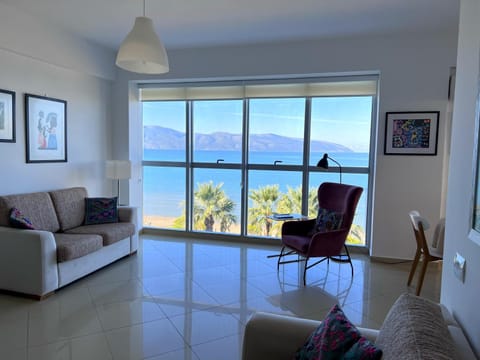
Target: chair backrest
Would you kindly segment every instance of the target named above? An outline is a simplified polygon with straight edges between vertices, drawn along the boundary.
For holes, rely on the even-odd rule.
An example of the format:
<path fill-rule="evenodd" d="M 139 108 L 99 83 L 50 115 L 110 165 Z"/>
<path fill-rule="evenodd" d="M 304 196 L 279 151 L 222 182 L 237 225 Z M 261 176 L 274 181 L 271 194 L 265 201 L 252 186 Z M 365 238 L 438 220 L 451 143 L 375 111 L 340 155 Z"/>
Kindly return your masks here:
<path fill-rule="evenodd" d="M 414 210 L 409 213 L 409 214 L 412 225 L 414 232 L 417 245 L 417 248 L 422 249 L 420 250 L 429 256 L 429 250 L 424 231 L 430 228 L 428 221 L 420 215 L 418 211 Z"/>
<path fill-rule="evenodd" d="M 358 202 L 363 191 L 363 188 L 357 186 L 337 183 L 325 182 L 318 187 L 318 203 L 320 208 L 328 209 L 330 211 L 334 211 L 343 214 L 341 229 L 350 229 L 355 215 L 355 212 Z"/>

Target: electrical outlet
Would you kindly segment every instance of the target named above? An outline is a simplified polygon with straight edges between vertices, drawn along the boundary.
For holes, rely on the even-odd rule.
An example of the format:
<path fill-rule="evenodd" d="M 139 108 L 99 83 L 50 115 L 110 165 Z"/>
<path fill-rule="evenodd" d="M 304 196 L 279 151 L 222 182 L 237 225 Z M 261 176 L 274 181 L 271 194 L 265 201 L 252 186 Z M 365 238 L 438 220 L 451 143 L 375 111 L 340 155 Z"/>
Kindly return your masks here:
<path fill-rule="evenodd" d="M 454 268 L 454 273 L 457 278 L 463 283 L 464 282 L 465 272 L 465 266 L 466 260 L 458 253 L 457 252 L 454 258 L 454 264 L 453 262 Z"/>

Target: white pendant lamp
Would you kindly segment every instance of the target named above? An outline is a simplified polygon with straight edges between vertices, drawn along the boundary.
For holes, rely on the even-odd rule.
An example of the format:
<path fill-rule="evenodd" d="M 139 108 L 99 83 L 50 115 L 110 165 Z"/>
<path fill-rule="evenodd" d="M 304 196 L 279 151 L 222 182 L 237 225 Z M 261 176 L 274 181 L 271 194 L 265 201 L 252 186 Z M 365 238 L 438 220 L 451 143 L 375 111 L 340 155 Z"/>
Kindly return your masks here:
<path fill-rule="evenodd" d="M 145 0 L 143 2 L 144 6 L 143 17 L 137 17 L 133 28 L 122 43 L 117 54 L 116 63 L 117 66 L 128 71 L 144 74 L 161 74 L 169 72 L 169 66 L 167 54 L 164 46 L 154 29 L 152 20 L 145 16 Z"/>

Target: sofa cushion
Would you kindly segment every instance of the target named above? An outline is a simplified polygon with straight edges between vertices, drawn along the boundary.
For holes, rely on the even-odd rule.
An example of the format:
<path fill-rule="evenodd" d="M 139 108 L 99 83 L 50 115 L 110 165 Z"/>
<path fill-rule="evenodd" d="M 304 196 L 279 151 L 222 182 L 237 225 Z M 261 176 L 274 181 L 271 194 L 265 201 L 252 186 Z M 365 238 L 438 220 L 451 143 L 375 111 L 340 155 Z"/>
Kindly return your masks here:
<path fill-rule="evenodd" d="M 330 311 L 326 317 L 310 336 L 305 343 L 294 355 L 294 359 L 298 360 L 335 359 L 354 359 L 358 360 L 363 359 L 379 360 L 382 355 L 382 351 L 376 348 L 376 346 L 362 336 L 357 328 L 351 323 L 337 303 Z"/>
<path fill-rule="evenodd" d="M 0 226 L 9 226 L 9 213 L 12 208 L 17 208 L 30 220 L 35 229 L 53 232 L 57 232 L 60 227 L 52 200 L 47 192 L 38 192 L 34 193 L 0 196 Z"/>
<path fill-rule="evenodd" d="M 132 236 L 135 232 L 135 225 L 132 223 L 124 223 L 121 222 L 117 223 L 113 223 L 90 225 L 86 225 L 71 229 L 66 232 L 72 234 L 96 234 L 100 235 L 103 239 L 103 245 L 107 246 L 128 237 Z"/>
<path fill-rule="evenodd" d="M 118 222 L 117 197 L 109 198 L 100 197 L 96 198 L 85 198 L 85 219 L 84 224 L 87 225 L 99 224 L 110 223 Z"/>
<path fill-rule="evenodd" d="M 64 189 L 49 192 L 56 210 L 60 228 L 63 231 L 82 225 L 85 217 L 85 199 L 87 196 L 87 192 L 85 188 L 81 187 L 76 187 L 72 188 Z"/>
<path fill-rule="evenodd" d="M 16 208 L 12 208 L 9 215 L 10 223 L 11 226 L 16 228 L 33 230 L 35 229 L 33 225 L 29 219 L 18 209 Z"/>
<path fill-rule="evenodd" d="M 379 334 L 375 343 L 383 350 L 385 360 L 396 359 L 408 360 L 418 359 L 429 360 L 454 359 L 455 357 L 453 342 L 443 318 L 441 309 L 439 305 L 431 301 L 409 294 L 403 294 L 397 300 L 389 311 L 380 329 Z"/>
<path fill-rule="evenodd" d="M 96 251 L 102 248 L 102 236 L 91 234 L 74 234 L 56 233 L 54 236 L 57 248 L 57 260 L 59 263 L 78 258 Z"/>

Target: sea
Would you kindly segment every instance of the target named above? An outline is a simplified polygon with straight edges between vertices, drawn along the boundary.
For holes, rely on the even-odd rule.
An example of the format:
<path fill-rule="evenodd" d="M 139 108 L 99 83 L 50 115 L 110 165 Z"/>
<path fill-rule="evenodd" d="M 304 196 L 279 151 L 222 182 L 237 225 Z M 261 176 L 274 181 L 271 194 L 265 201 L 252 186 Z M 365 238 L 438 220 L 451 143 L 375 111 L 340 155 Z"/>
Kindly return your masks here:
<path fill-rule="evenodd" d="M 144 166 L 144 214 L 168 217 L 179 217 L 182 213 L 186 196 L 186 168 Z M 222 183 L 222 188 L 225 192 L 237 205 L 234 213 L 239 217 L 240 213 L 241 185 L 241 171 L 237 169 L 216 169 L 196 168 L 193 172 L 193 182 L 196 190 L 198 184 L 211 181 L 216 185 Z M 248 190 L 257 189 L 264 185 L 278 184 L 281 192 L 287 192 L 288 187 L 296 188 L 302 185 L 302 172 L 292 171 L 282 171 L 250 170 L 248 176 Z M 249 164 L 272 164 L 276 161 L 281 161 L 280 165 L 300 165 L 303 160 L 301 152 L 261 152 L 249 152 Z M 342 182 L 363 187 L 364 191 L 357 208 L 357 212 L 354 223 L 365 226 L 366 221 L 368 185 L 368 174 L 360 173 L 342 173 Z M 241 151 L 211 151 L 203 150 L 194 152 L 194 162 L 215 162 L 220 159 L 225 163 L 241 163 Z M 369 154 L 365 152 L 340 152 L 338 153 L 329 153 L 329 156 L 341 164 L 342 168 L 349 167 L 369 168 Z M 144 150 L 144 161 L 185 161 L 185 150 Z M 335 163 L 329 160 L 329 171 L 311 172 L 309 178 L 309 187 L 316 189 L 321 183 L 326 181 L 339 182 L 339 173 Z M 310 164 L 315 166 L 324 153 L 310 153 Z"/>

